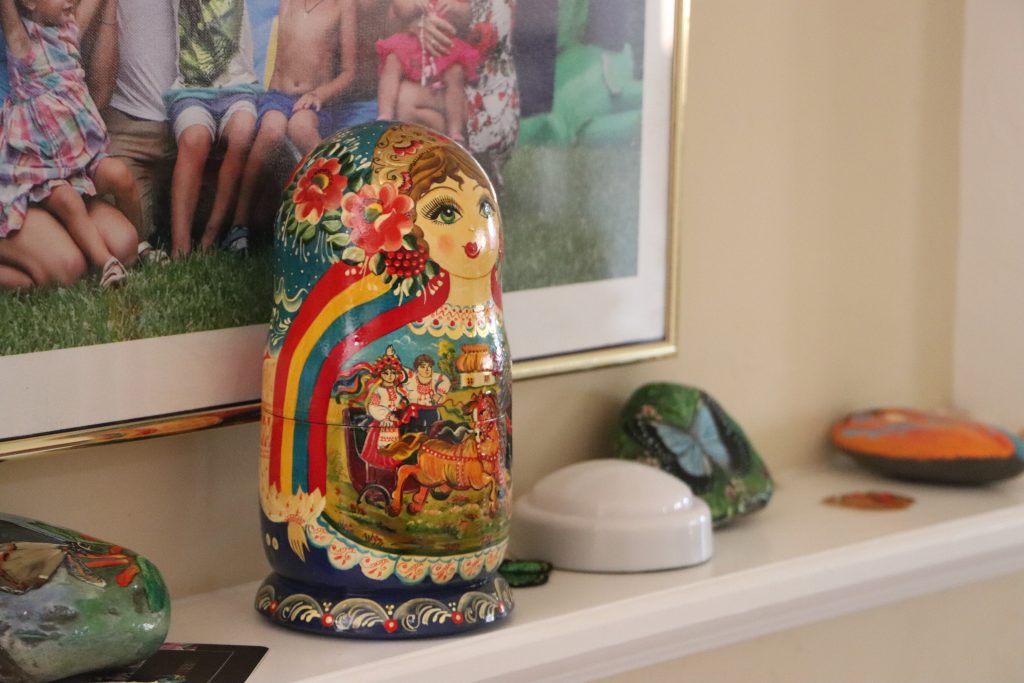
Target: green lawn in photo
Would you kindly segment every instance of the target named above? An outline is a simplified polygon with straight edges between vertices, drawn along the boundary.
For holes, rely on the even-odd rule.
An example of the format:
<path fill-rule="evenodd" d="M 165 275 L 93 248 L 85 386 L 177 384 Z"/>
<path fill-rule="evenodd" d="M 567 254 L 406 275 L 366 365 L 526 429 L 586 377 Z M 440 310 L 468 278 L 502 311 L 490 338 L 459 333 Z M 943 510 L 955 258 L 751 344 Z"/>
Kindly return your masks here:
<path fill-rule="evenodd" d="M 505 169 L 503 187 L 499 194 L 506 235 L 505 291 L 516 291 L 634 276 L 638 270 L 641 149 L 644 91 L 641 65 L 635 62 L 635 44 L 616 50 L 603 48 L 591 33 L 589 0 L 565 0 L 558 2 L 559 18 L 552 98 L 548 109 L 521 119 L 518 142 Z M 611 11 L 630 27 L 625 33 L 626 41 L 635 41 L 637 29 L 642 35 L 643 11 L 630 2 L 596 7 L 599 12 Z"/>
<path fill-rule="evenodd" d="M 640 154 L 637 140 L 594 145 L 524 145 L 517 148 L 506 168 L 504 188 L 500 196 L 506 239 L 505 290 L 515 291 L 635 275 L 637 271 Z M 0 355 L 11 355 L 266 323 L 272 304 L 271 254 L 263 249 L 244 259 L 222 252 L 196 254 L 163 266 L 135 267 L 122 288 L 108 292 L 99 288 L 96 277 L 87 277 L 73 286 L 19 291 L 0 291 Z"/>
<path fill-rule="evenodd" d="M 96 277 L 87 277 L 72 286 L 18 291 L 0 291 L 0 355 L 10 355 L 266 323 L 272 306 L 270 252 L 258 253 L 245 259 L 223 252 L 211 252 L 177 260 L 165 266 L 135 267 L 122 288 L 106 291 L 99 289 Z"/>
<path fill-rule="evenodd" d="M 637 273 L 640 154 L 639 139 L 599 145 L 523 145 L 516 148 L 505 170 L 504 187 L 500 195 L 506 243 L 505 291 L 514 291 L 631 276 Z"/>

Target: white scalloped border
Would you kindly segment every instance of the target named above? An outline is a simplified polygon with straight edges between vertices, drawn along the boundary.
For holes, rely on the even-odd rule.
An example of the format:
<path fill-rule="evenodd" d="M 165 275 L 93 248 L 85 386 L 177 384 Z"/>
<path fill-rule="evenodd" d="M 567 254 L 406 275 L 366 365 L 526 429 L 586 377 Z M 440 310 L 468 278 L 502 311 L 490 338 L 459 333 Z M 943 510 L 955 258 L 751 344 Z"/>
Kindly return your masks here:
<path fill-rule="evenodd" d="M 434 584 L 443 585 L 458 576 L 465 580 L 473 580 L 483 572 L 492 573 L 496 571 L 504 556 L 507 544 L 507 539 L 482 550 L 460 555 L 434 556 L 394 554 L 370 549 L 345 537 L 319 517 L 305 525 L 306 534 L 311 544 L 326 551 L 330 564 L 339 570 L 347 571 L 359 566 L 364 576 L 370 579 L 383 581 L 395 575 L 404 584 L 412 585 L 421 583 L 429 578 Z"/>

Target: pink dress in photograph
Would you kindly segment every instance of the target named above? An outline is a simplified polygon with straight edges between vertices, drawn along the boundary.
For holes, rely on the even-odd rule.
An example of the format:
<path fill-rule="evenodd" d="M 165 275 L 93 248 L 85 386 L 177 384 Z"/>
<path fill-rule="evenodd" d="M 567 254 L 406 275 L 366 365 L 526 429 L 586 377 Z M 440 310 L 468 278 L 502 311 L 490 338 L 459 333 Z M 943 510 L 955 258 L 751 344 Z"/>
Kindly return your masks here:
<path fill-rule="evenodd" d="M 467 83 L 475 81 L 480 59 L 479 50 L 459 38 L 452 38 L 452 46 L 446 54 L 434 57 L 422 46 L 419 36 L 409 32 L 399 32 L 377 42 L 376 47 L 382 71 L 387 56 L 394 54 L 398 59 L 405 79 L 430 87 L 440 87 L 443 74 L 450 68 L 457 64 L 462 65 Z"/>

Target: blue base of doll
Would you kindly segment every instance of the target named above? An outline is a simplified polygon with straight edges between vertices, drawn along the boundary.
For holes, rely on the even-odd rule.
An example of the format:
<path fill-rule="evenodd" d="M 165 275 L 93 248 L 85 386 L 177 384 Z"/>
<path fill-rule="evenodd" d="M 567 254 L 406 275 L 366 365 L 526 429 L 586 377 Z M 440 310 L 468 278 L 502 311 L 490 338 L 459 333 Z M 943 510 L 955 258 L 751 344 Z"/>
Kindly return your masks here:
<path fill-rule="evenodd" d="M 341 588 L 295 581 L 274 573 L 265 579 L 256 596 L 255 608 L 274 623 L 289 628 L 328 636 L 369 639 L 396 639 L 441 636 L 469 631 L 493 624 L 507 617 L 513 608 L 512 594 L 507 583 L 500 575 L 489 576 L 477 584 L 449 588 L 444 586 L 418 586 L 399 591 L 393 589 L 358 593 Z"/>

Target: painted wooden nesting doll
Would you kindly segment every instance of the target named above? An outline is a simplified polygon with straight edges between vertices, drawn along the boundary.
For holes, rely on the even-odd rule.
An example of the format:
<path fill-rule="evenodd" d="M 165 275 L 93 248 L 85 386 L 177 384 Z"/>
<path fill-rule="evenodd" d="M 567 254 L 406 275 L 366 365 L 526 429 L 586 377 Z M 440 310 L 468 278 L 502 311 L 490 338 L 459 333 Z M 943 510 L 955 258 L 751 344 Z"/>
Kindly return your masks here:
<path fill-rule="evenodd" d="M 419 126 L 381 121 L 342 131 L 321 143 L 299 166 L 286 190 L 275 228 L 275 303 L 264 361 L 260 478 L 264 544 L 274 571 L 258 591 L 256 608 L 279 625 L 339 636 L 386 638 L 440 635 L 478 627 L 506 617 L 513 606 L 507 584 L 496 572 L 505 551 L 510 511 L 510 366 L 501 308 L 500 284 L 501 248 L 500 217 L 491 183 L 470 155 L 450 140 Z"/>

